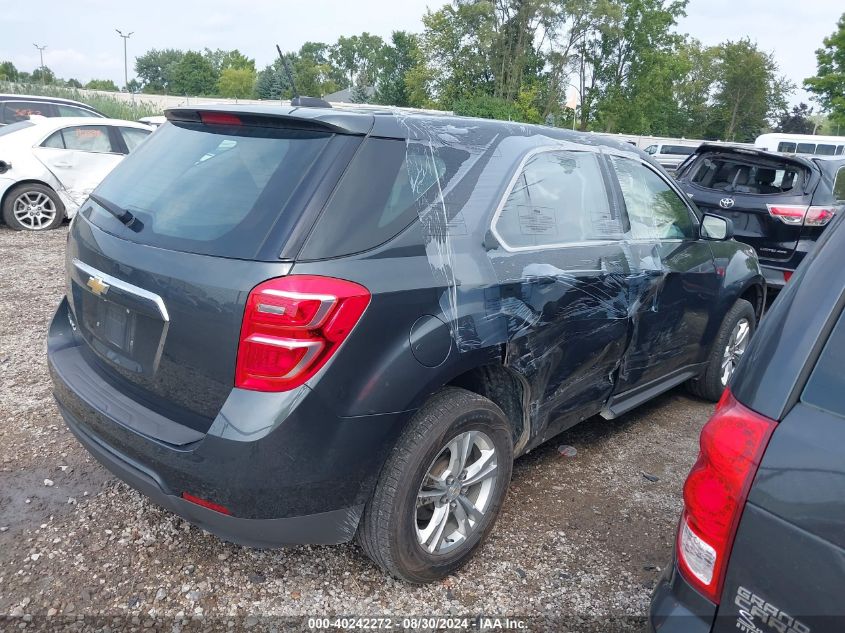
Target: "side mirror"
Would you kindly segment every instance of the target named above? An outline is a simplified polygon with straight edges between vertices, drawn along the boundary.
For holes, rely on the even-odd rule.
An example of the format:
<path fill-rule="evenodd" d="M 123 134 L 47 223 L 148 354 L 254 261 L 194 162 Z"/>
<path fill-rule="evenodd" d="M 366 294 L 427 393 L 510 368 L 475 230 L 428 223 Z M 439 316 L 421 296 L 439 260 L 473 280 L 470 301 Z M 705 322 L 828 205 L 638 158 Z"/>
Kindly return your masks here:
<path fill-rule="evenodd" d="M 8 162 L 2 161 L 0 161 L 0 174 L 4 174 L 12 168 L 12 164 Z"/>
<path fill-rule="evenodd" d="M 724 241 L 732 239 L 734 234 L 733 222 L 729 219 L 720 216 L 709 214 L 704 214 L 701 227 L 702 238 L 717 241 Z"/>

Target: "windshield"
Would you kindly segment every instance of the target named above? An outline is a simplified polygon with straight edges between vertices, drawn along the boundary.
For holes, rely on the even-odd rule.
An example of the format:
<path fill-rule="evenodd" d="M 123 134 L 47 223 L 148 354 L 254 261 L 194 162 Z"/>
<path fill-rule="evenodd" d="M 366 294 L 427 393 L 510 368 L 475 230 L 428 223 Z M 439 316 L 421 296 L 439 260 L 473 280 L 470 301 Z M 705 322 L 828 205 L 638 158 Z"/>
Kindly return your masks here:
<path fill-rule="evenodd" d="M 248 259 L 254 257 L 269 232 L 315 161 L 332 137 L 332 133 L 271 128 L 190 124 L 166 124 L 116 168 L 96 190 L 96 196 L 103 201 L 130 213 L 137 221 L 128 226 L 97 204 L 86 205 L 82 214 L 100 228 L 129 240 L 174 250 Z"/>

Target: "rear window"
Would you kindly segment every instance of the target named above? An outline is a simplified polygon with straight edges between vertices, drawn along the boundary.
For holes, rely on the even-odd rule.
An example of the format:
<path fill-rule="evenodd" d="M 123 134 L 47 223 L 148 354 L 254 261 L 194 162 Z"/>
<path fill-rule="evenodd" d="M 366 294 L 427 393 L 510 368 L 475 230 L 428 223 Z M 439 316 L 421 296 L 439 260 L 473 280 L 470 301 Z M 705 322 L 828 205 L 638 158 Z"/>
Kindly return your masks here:
<path fill-rule="evenodd" d="M 306 260 L 340 256 L 369 250 L 388 241 L 417 219 L 420 213 L 443 195 L 441 187 L 451 180 L 462 164 L 470 156 L 466 150 L 444 146 L 433 153 L 425 144 L 406 142 L 402 140 L 370 138 L 365 140 L 350 164 L 314 228 L 302 254 Z"/>
<path fill-rule="evenodd" d="M 181 123 L 166 125 L 144 142 L 111 173 L 95 191 L 98 196 L 132 213 L 139 221 L 130 229 L 97 204 L 87 204 L 82 213 L 95 225 L 124 239 L 174 250 L 247 259 L 255 256 L 280 215 L 287 212 L 288 202 L 332 137 L 332 133 L 286 129 L 232 126 L 206 126 Z"/>
<path fill-rule="evenodd" d="M 845 375 L 842 371 L 842 359 L 845 355 L 845 312 L 840 317 L 826 344 L 818 361 L 805 387 L 802 397 L 803 402 L 845 418 Z"/>
<path fill-rule="evenodd" d="M 786 193 L 799 188 L 803 181 L 804 171 L 801 167 L 789 163 L 765 162 L 757 162 L 734 156 L 710 156 L 704 155 L 700 160 L 690 179 L 694 183 L 705 188 L 727 192 L 765 195 Z"/>

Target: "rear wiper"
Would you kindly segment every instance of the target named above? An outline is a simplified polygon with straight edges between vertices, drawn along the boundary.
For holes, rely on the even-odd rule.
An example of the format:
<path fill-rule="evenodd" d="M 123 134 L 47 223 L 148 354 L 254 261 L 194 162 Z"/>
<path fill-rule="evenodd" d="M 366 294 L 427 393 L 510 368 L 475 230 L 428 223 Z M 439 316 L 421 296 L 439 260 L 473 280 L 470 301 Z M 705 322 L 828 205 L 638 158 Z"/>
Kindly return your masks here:
<path fill-rule="evenodd" d="M 143 226 L 139 220 L 129 211 L 110 201 L 95 194 L 90 194 L 88 197 L 111 214 L 128 227 L 138 231 Z"/>

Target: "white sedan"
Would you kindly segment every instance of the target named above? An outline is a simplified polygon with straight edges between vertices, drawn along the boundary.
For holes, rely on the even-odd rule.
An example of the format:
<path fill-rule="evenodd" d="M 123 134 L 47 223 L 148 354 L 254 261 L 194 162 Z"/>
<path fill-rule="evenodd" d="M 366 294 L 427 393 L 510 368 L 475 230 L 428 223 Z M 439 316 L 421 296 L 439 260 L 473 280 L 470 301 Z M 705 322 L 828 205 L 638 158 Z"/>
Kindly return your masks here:
<path fill-rule="evenodd" d="M 90 193 L 123 158 L 137 147 L 154 129 L 149 126 L 124 120 L 80 118 L 54 118 L 32 117 L 32 120 L 23 121 L 0 128 L 0 205 L 3 221 L 10 227 L 17 230 L 43 230 L 58 227 L 66 217 L 71 218 Z"/>

